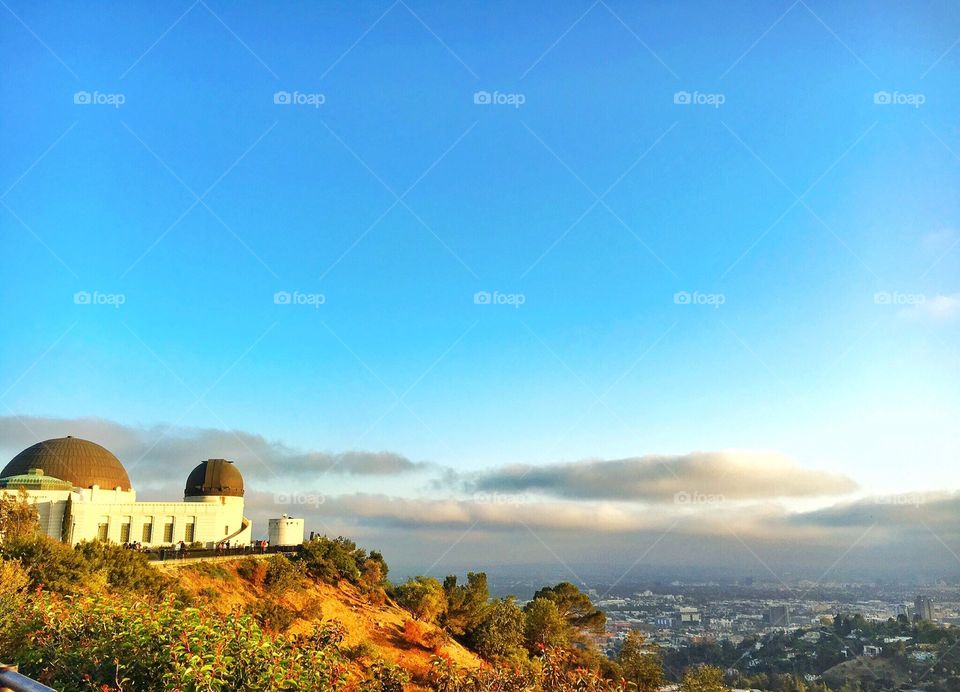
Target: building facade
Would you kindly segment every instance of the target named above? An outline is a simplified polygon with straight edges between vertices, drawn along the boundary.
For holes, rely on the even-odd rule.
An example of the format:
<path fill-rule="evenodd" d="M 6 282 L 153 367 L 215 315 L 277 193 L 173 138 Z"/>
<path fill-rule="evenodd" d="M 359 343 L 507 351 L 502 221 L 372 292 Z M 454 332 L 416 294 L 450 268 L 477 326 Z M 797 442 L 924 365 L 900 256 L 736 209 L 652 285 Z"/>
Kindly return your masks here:
<path fill-rule="evenodd" d="M 231 545 L 249 545 L 252 533 L 251 522 L 243 516 L 243 478 L 233 463 L 223 459 L 211 459 L 201 462 L 186 478 L 183 501 L 157 502 L 138 502 L 126 471 L 118 458 L 97 443 L 68 436 L 39 442 L 14 457 L 0 473 L 0 492 L 11 494 L 25 493 L 28 500 L 36 505 L 42 530 L 49 536 L 70 544 L 93 540 L 121 543 L 141 543 L 146 547 L 170 546 L 181 542 L 211 547 L 229 541 Z"/>

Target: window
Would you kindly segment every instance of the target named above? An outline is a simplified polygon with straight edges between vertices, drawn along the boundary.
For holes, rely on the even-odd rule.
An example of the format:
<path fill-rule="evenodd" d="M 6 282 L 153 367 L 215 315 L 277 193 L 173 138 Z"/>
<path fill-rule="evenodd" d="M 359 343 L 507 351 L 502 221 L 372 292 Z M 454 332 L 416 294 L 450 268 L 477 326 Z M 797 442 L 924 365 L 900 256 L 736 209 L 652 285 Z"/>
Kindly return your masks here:
<path fill-rule="evenodd" d="M 131 525 L 129 521 L 121 524 L 120 531 L 120 542 L 125 544 L 130 542 L 130 537 Z"/>
<path fill-rule="evenodd" d="M 164 522 L 163 543 L 172 543 L 174 535 L 174 519 L 171 515 L 164 518 Z"/>
<path fill-rule="evenodd" d="M 108 541 L 109 522 L 101 522 L 98 525 L 97 539 L 101 541 Z"/>
<path fill-rule="evenodd" d="M 225 526 L 224 533 L 225 536 L 228 535 L 229 531 L 229 526 Z"/>
<path fill-rule="evenodd" d="M 191 517 L 185 525 L 184 534 L 184 541 L 188 544 L 194 543 L 195 528 L 194 530 L 195 525 L 193 519 Z"/>
<path fill-rule="evenodd" d="M 152 519 L 151 521 L 147 521 L 143 524 L 142 535 L 142 539 L 141 539 L 143 543 L 152 543 L 153 527 Z"/>

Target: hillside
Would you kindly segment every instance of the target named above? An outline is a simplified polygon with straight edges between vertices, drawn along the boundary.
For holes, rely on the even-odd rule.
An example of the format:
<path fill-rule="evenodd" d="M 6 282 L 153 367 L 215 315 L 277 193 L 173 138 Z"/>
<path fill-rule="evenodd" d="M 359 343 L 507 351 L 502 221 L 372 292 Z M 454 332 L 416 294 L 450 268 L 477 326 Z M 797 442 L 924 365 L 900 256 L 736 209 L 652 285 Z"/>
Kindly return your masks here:
<path fill-rule="evenodd" d="M 248 558 L 237 559 L 180 566 L 170 563 L 160 564 L 159 569 L 176 578 L 185 591 L 218 612 L 228 612 L 234 609 L 255 609 L 265 603 L 278 603 L 294 616 L 285 631 L 292 634 L 307 634 L 319 623 L 336 620 L 344 627 L 344 651 L 353 652 L 351 681 L 358 682 L 361 672 L 378 659 L 400 666 L 410 674 L 412 681 L 424 689 L 432 657 L 440 653 L 461 667 L 476 668 L 482 663 L 478 657 L 443 633 L 438 626 L 417 622 L 412 628 L 420 632 L 412 637 L 405 629 L 412 620 L 411 614 L 388 599 L 382 604 L 377 603 L 378 598 L 366 595 L 357 587 L 345 581 L 332 585 L 308 577 L 299 580 L 299 584 L 277 596 L 264 585 L 265 561 Z M 263 569 L 251 569 L 255 564 Z M 440 641 L 439 647 L 430 645 Z"/>
<path fill-rule="evenodd" d="M 852 689 L 900 689 L 909 682 L 909 675 L 888 659 L 861 656 L 832 667 L 823 673 L 823 680 L 834 689 L 840 689 L 846 686 Z"/>

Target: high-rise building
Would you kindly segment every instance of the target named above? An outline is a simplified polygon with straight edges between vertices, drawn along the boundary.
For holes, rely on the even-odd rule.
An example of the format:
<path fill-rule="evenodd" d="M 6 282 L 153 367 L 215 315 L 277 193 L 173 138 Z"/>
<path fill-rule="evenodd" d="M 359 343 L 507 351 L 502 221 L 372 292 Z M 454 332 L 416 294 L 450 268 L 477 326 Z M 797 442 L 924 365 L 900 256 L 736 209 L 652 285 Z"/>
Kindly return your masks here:
<path fill-rule="evenodd" d="M 933 603 L 931 599 L 922 595 L 917 595 L 914 602 L 915 610 L 915 617 L 922 620 L 933 620 L 934 618 Z"/>
<path fill-rule="evenodd" d="M 768 611 L 766 617 L 769 625 L 775 627 L 784 627 L 789 625 L 789 611 L 788 607 L 784 605 L 772 606 Z"/>

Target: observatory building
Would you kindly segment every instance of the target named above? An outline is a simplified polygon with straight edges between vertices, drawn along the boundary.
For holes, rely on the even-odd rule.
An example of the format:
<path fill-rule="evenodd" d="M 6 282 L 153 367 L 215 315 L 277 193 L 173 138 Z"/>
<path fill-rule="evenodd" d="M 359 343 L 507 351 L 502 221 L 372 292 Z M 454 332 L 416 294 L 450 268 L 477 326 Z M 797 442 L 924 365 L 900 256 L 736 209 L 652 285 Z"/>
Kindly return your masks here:
<path fill-rule="evenodd" d="M 42 529 L 50 536 L 70 544 L 96 539 L 120 543 L 139 542 L 146 547 L 168 546 L 182 541 L 188 544 L 199 543 L 208 548 L 229 540 L 232 545 L 248 545 L 251 540 L 251 523 L 244 515 L 244 480 L 232 461 L 211 458 L 196 466 L 186 478 L 183 501 L 159 502 L 138 502 L 125 469 L 115 455 L 96 443 L 68 436 L 39 442 L 16 455 L 0 472 L 0 493 L 17 494 L 23 490 L 30 501 L 36 504 Z"/>

